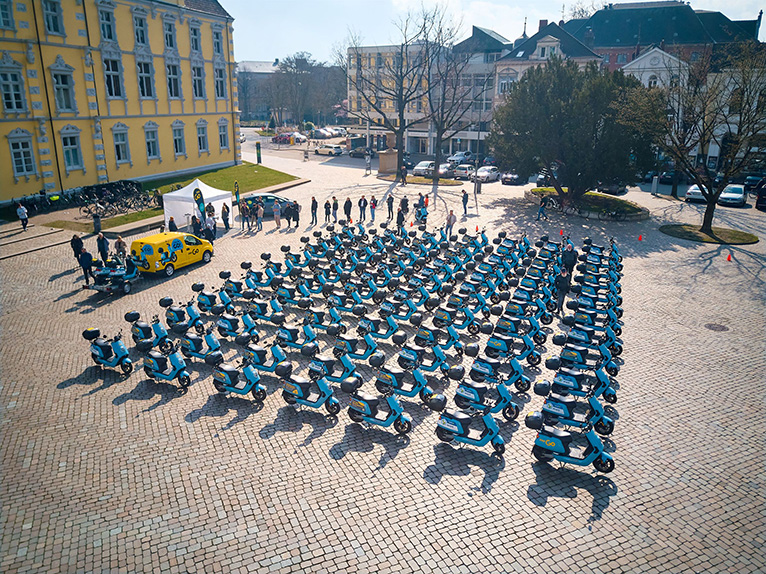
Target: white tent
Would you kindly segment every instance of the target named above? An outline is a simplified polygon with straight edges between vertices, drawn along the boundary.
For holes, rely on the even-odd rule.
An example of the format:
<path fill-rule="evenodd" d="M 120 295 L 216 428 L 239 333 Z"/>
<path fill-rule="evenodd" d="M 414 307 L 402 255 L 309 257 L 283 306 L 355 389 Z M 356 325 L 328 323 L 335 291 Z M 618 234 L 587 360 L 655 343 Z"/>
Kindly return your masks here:
<path fill-rule="evenodd" d="M 176 224 L 180 229 L 190 223 L 192 214 L 203 220 L 195 202 L 193 196 L 195 189 L 199 188 L 202 193 L 205 206 L 212 202 L 215 209 L 217 222 L 221 222 L 221 211 L 224 203 L 228 205 L 230 212 L 230 225 L 233 219 L 232 202 L 232 192 L 220 190 L 209 186 L 197 179 L 196 179 L 182 189 L 162 195 L 166 229 L 170 216 L 174 217 Z"/>

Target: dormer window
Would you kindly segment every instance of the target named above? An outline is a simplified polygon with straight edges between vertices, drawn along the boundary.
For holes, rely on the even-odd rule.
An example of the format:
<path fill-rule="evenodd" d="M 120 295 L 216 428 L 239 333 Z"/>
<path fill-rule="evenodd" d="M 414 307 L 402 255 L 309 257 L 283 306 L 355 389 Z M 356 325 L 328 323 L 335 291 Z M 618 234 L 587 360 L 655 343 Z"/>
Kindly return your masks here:
<path fill-rule="evenodd" d="M 546 47 L 541 47 L 540 50 L 540 58 L 545 58 L 546 56 Z"/>

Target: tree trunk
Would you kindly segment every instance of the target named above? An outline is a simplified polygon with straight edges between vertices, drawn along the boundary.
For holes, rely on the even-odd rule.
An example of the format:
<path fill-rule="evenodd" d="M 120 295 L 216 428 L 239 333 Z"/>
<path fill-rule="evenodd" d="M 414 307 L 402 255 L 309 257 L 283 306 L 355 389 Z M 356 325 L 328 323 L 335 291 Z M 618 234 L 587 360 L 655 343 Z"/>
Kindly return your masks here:
<path fill-rule="evenodd" d="M 403 164 L 404 142 L 404 135 L 403 130 L 400 128 L 395 131 L 396 138 L 397 160 L 397 170 L 400 171 Z"/>
<path fill-rule="evenodd" d="M 678 199 L 678 187 L 679 183 L 678 181 L 679 177 L 677 172 L 675 172 L 673 177 L 672 184 L 671 195 L 674 199 Z"/>
<path fill-rule="evenodd" d="M 716 206 L 716 202 L 708 199 L 708 201 L 704 215 L 702 225 L 700 229 L 701 232 L 712 236 L 712 224 L 715 210 Z"/>
<path fill-rule="evenodd" d="M 433 187 L 435 192 L 440 178 L 439 173 L 439 167 L 441 160 L 441 156 L 442 134 L 437 130 L 435 137 L 435 151 L 434 155 L 435 159 L 435 172 L 433 176 L 434 183 Z"/>

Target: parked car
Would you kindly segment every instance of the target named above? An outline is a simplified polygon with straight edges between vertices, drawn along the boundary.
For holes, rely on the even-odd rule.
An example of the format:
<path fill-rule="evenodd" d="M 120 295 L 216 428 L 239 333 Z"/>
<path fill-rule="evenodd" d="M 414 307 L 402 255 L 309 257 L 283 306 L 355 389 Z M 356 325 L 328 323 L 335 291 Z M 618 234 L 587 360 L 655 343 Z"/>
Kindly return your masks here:
<path fill-rule="evenodd" d="M 346 128 L 340 127 L 335 128 L 335 129 L 339 136 L 344 137 L 348 135 Z"/>
<path fill-rule="evenodd" d="M 759 191 L 756 199 L 755 208 L 762 211 L 766 211 L 766 186 L 762 187 Z"/>
<path fill-rule="evenodd" d="M 485 166 L 495 166 L 497 165 L 496 161 L 494 157 L 490 155 L 485 157 L 482 163 Z"/>
<path fill-rule="evenodd" d="M 284 133 L 272 137 L 272 141 L 273 143 L 284 144 L 289 144 L 290 140 L 290 134 Z"/>
<path fill-rule="evenodd" d="M 475 170 L 474 166 L 470 164 L 460 164 L 455 168 L 454 173 L 454 178 L 458 180 L 463 179 L 471 179 Z"/>
<path fill-rule="evenodd" d="M 422 161 L 413 168 L 412 172 L 413 176 L 431 177 L 435 168 L 435 162 L 431 161 Z"/>
<path fill-rule="evenodd" d="M 296 144 L 301 143 L 306 143 L 308 139 L 306 136 L 298 132 L 293 132 L 291 135 L 293 139 L 293 140 Z"/>
<path fill-rule="evenodd" d="M 352 149 L 349 153 L 350 157 L 358 158 L 362 158 L 369 154 L 371 157 L 375 157 L 375 152 L 370 148 L 360 147 Z"/>
<path fill-rule="evenodd" d="M 601 193 L 609 194 L 614 195 L 621 195 L 627 192 L 627 188 L 624 184 L 616 182 L 609 183 L 605 182 L 599 182 L 596 190 Z"/>
<path fill-rule="evenodd" d="M 741 207 L 746 205 L 746 194 L 744 189 L 744 185 L 735 184 L 731 184 L 726 186 L 720 195 L 718 200 L 718 204 L 724 206 L 737 206 Z"/>
<path fill-rule="evenodd" d="M 642 181 L 645 183 L 652 183 L 654 177 L 659 175 L 660 174 L 656 171 L 648 171 L 643 176 Z"/>
<path fill-rule="evenodd" d="M 676 172 L 672 170 L 670 171 L 666 171 L 661 174 L 659 179 L 659 183 L 663 184 L 672 185 Z M 678 172 L 678 183 L 682 184 L 686 182 L 686 177 L 682 172 Z"/>
<path fill-rule="evenodd" d="M 706 202 L 706 200 L 700 189 L 698 185 L 691 185 L 687 190 L 684 198 L 685 202 L 693 202 L 697 201 L 702 202 Z"/>
<path fill-rule="evenodd" d="M 551 183 L 550 180 L 549 176 L 546 174 L 541 173 L 537 176 L 536 181 L 536 187 L 549 187 Z"/>
<path fill-rule="evenodd" d="M 473 159 L 473 155 L 471 151 L 460 151 L 447 158 L 448 162 L 459 165 L 460 164 L 469 162 Z"/>
<path fill-rule="evenodd" d="M 252 208 L 256 199 L 259 198 L 264 202 L 264 218 L 273 218 L 273 208 L 274 202 L 278 202 L 282 210 L 291 201 L 283 197 L 272 194 L 264 193 L 256 193 L 243 198 L 243 199 L 247 204 L 249 208 Z"/>
<path fill-rule="evenodd" d="M 454 178 L 454 169 L 452 164 L 448 163 L 440 164 L 438 172 L 440 178 Z"/>
<path fill-rule="evenodd" d="M 522 179 L 517 173 L 510 171 L 512 172 L 506 172 L 502 174 L 501 179 L 501 183 L 504 185 L 524 185 Z"/>
<path fill-rule="evenodd" d="M 766 176 L 750 175 L 745 178 L 744 185 L 745 192 L 748 193 L 756 187 L 762 178 Z"/>
<path fill-rule="evenodd" d="M 500 172 L 496 166 L 483 166 L 478 169 L 475 174 L 472 178 L 484 183 L 492 181 L 497 181 L 500 177 Z"/>
<path fill-rule="evenodd" d="M 342 146 L 335 144 L 323 144 L 314 150 L 316 155 L 321 155 L 340 156 L 342 153 Z"/>

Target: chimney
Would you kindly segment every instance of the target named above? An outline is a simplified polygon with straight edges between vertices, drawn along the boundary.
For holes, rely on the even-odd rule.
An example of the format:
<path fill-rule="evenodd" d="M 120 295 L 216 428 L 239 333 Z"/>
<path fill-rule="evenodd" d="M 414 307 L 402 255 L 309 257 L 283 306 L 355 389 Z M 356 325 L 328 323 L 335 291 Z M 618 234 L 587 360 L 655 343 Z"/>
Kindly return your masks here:
<path fill-rule="evenodd" d="M 584 34 L 584 43 L 588 48 L 593 49 L 595 42 L 595 36 L 592 28 L 588 27 Z"/>
<path fill-rule="evenodd" d="M 539 27 L 538 32 L 540 31 L 548 25 L 548 20 L 546 19 L 541 19 L 539 22 Z"/>

